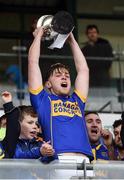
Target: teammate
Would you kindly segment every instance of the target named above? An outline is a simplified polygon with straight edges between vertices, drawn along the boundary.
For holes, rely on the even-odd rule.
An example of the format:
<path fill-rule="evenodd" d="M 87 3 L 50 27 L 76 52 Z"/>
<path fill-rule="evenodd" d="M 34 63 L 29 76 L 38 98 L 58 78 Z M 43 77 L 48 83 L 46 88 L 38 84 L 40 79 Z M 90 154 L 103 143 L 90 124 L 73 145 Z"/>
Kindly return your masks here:
<path fill-rule="evenodd" d="M 97 112 L 89 112 L 85 113 L 85 118 L 88 131 L 88 133 L 92 149 L 93 154 L 94 156 L 94 160 L 113 160 L 114 156 L 114 151 L 112 143 L 112 138 L 113 140 L 112 134 L 108 131 L 110 130 L 104 129 L 102 127 L 102 122 Z"/>

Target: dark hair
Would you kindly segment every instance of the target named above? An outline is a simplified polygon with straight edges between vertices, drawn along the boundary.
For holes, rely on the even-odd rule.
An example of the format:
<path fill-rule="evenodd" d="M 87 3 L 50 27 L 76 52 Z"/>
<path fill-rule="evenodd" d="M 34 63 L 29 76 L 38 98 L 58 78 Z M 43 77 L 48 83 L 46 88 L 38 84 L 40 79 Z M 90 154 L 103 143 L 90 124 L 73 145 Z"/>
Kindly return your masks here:
<path fill-rule="evenodd" d="M 88 31 L 94 28 L 96 29 L 97 33 L 99 33 L 99 31 L 98 27 L 94 24 L 89 24 L 91 25 L 87 25 L 86 29 L 86 33 L 87 35 Z"/>
<path fill-rule="evenodd" d="M 0 117 L 0 121 L 1 121 L 6 118 L 6 114 L 5 114 Z"/>
<path fill-rule="evenodd" d="M 24 118 L 25 115 L 30 115 L 32 117 L 38 117 L 36 112 L 34 110 L 32 106 L 31 106 L 21 105 L 23 106 L 19 106 L 20 114 L 19 121 L 22 122 Z"/>
<path fill-rule="evenodd" d="M 5 114 L 1 116 L 0 119 L 0 126 L 1 128 L 2 120 L 7 118 L 6 115 L 7 114 Z"/>
<path fill-rule="evenodd" d="M 89 112 L 85 112 L 84 116 L 85 114 L 85 117 L 90 114 L 95 114 L 99 116 L 98 112 L 94 111 L 87 111 Z"/>
<path fill-rule="evenodd" d="M 113 128 L 115 128 L 121 125 L 122 125 L 122 120 L 120 118 L 119 120 L 115 120 L 113 124 Z"/>
<path fill-rule="evenodd" d="M 58 71 L 61 71 L 59 70 L 63 68 L 66 69 L 69 73 L 70 71 L 68 66 L 61 63 L 57 63 L 52 65 L 51 65 L 47 72 L 45 77 L 44 82 L 48 81 L 49 78 L 53 73 L 56 68 Z"/>

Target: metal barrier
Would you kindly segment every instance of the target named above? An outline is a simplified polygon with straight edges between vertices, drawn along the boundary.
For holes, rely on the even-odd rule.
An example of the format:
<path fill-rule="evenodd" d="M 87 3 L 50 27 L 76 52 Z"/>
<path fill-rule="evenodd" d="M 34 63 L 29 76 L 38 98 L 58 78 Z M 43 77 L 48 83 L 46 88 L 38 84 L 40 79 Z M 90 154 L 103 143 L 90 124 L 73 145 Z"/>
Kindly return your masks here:
<path fill-rule="evenodd" d="M 81 164 L 77 164 L 76 162 L 70 163 L 59 163 L 59 161 L 54 161 L 49 164 L 44 164 L 39 161 L 41 160 L 27 159 L 4 159 L 0 161 L 0 179 L 68 179 L 68 177 L 72 179 L 123 179 L 124 177 L 124 162 L 122 161 L 99 161 L 92 164 L 86 163 L 85 161 Z"/>
<path fill-rule="evenodd" d="M 57 161 L 54 161 L 49 164 L 44 164 L 39 161 L 41 160 L 29 159 L 4 159 L 0 161 L 0 179 L 61 179 L 76 178 L 80 177 L 84 179 L 86 178 L 86 172 L 83 171 L 85 162 L 82 164 L 77 164 L 77 163 L 73 161 L 72 163 L 59 163 L 57 159 Z M 80 172 L 80 174 L 77 173 Z"/>
<path fill-rule="evenodd" d="M 94 175 L 93 179 L 124 179 L 124 161 L 104 161 L 102 162 L 98 162 L 93 165 Z"/>

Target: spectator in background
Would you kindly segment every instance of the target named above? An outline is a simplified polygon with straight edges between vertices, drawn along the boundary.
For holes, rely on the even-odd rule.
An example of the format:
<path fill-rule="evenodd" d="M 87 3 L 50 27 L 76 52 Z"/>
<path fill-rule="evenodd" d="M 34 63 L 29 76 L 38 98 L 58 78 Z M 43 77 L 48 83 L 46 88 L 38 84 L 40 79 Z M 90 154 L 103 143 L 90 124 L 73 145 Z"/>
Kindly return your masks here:
<path fill-rule="evenodd" d="M 120 119 L 119 120 L 115 120 L 113 124 L 114 139 L 115 149 L 115 156 L 117 160 L 124 160 L 124 149 L 121 138 L 121 130 L 123 121 Z"/>
<path fill-rule="evenodd" d="M 16 85 L 18 93 L 17 91 L 17 98 L 20 99 L 24 99 L 24 92 L 21 92 L 21 89 L 23 91 L 25 87 L 26 83 L 24 82 L 22 74 L 18 65 L 11 65 L 7 68 L 6 73 L 6 74 L 8 77 L 9 82 L 14 83 Z"/>
<path fill-rule="evenodd" d="M 109 131 L 102 128 L 102 122 L 98 114 L 99 113 L 93 112 L 87 112 L 86 114 L 85 112 L 85 117 L 88 133 L 92 149 L 93 154 L 94 156 L 94 160 L 109 160 L 113 159 L 114 150 L 112 144 L 112 135 Z"/>
<path fill-rule="evenodd" d="M 97 26 L 93 24 L 86 26 L 86 33 L 88 40 L 89 41 L 85 42 L 83 48 L 82 46 L 82 51 L 84 54 L 87 60 L 90 71 L 90 85 L 93 86 L 108 86 L 110 83 L 110 77 L 109 72 L 112 62 L 113 61 L 108 58 L 113 58 L 113 52 L 112 47 L 108 40 L 104 39 L 99 36 L 99 30 Z M 105 60 L 103 59 L 104 57 L 105 59 Z"/>
<path fill-rule="evenodd" d="M 41 40 L 44 34 L 44 30 L 43 27 L 34 30 L 34 39 L 31 46 L 29 50 L 28 61 L 28 80 L 31 99 L 31 103 L 37 112 L 39 117 L 39 121 L 42 126 L 44 133 L 44 140 L 47 141 L 51 140 L 51 142 L 55 151 L 61 159 L 63 158 L 67 159 L 67 158 L 78 161 L 83 162 L 83 160 L 89 161 L 89 158 L 92 158 L 92 153 L 91 148 L 87 134 L 86 124 L 84 118 L 84 109 L 89 87 L 89 70 L 85 58 L 82 53 L 72 33 L 71 32 L 68 38 L 68 42 L 72 51 L 77 72 L 77 75 L 75 83 L 75 91 L 71 96 L 69 95 L 70 91 L 71 85 L 70 75 L 68 67 L 60 63 L 55 64 L 51 66 L 50 70 L 48 72 L 45 85 L 49 91 L 48 93 L 43 87 L 43 81 L 42 74 L 40 70 L 39 65 L 40 50 Z"/>

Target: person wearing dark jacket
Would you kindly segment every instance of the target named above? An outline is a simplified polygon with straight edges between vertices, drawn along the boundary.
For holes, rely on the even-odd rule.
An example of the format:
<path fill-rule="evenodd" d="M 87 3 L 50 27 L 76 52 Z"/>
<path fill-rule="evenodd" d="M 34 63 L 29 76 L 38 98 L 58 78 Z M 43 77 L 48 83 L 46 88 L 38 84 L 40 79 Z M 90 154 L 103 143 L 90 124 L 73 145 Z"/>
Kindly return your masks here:
<path fill-rule="evenodd" d="M 12 119 L 16 119 L 16 123 L 18 127 L 19 128 L 13 127 L 13 132 L 10 136 L 13 142 L 14 140 L 15 142 L 14 147 L 12 152 L 12 156 L 10 157 L 17 158 L 35 159 L 40 158 L 45 157 L 46 162 L 48 162 L 54 159 L 54 151 L 50 144 L 50 142 L 37 141 L 37 131 L 39 134 L 38 124 L 37 126 L 38 120 L 38 119 L 37 115 L 31 106 L 26 106 L 24 105 L 17 108 L 14 107 L 12 101 L 10 97 L 12 95 L 7 91 L 3 93 L 6 94 L 6 98 L 4 95 L 4 101 L 6 102 L 4 105 L 5 110 L 6 108 L 10 110 L 10 115 L 12 111 L 13 112 L 14 112 L 13 116 L 9 117 L 8 121 L 12 122 L 11 121 Z M 13 110 L 17 109 L 17 111 L 15 111 Z M 15 140 L 14 136 L 15 138 L 16 136 L 16 142 Z"/>
<path fill-rule="evenodd" d="M 1 141 L 0 142 L 0 159 L 5 158 L 12 158 L 15 152 L 15 150 L 18 139 L 20 132 L 19 124 L 16 117 L 20 116 L 19 115 L 19 113 L 18 108 L 14 108 L 11 102 L 7 102 L 7 103 L 3 105 L 4 107 L 5 116 L 7 121 L 6 122 L 6 133 L 5 138 Z M 3 94 L 2 92 L 2 99 L 4 100 L 6 99 L 6 95 L 7 95 L 5 91 Z"/>
<path fill-rule="evenodd" d="M 86 26 L 86 35 L 88 39 L 88 41 L 84 43 L 83 42 L 84 46 L 81 49 L 87 60 L 88 65 L 90 70 L 90 85 L 93 86 L 108 86 L 110 83 L 110 78 L 109 71 L 112 63 L 113 57 L 113 52 L 112 47 L 109 41 L 99 36 L 99 30 L 97 26 L 93 24 Z"/>

